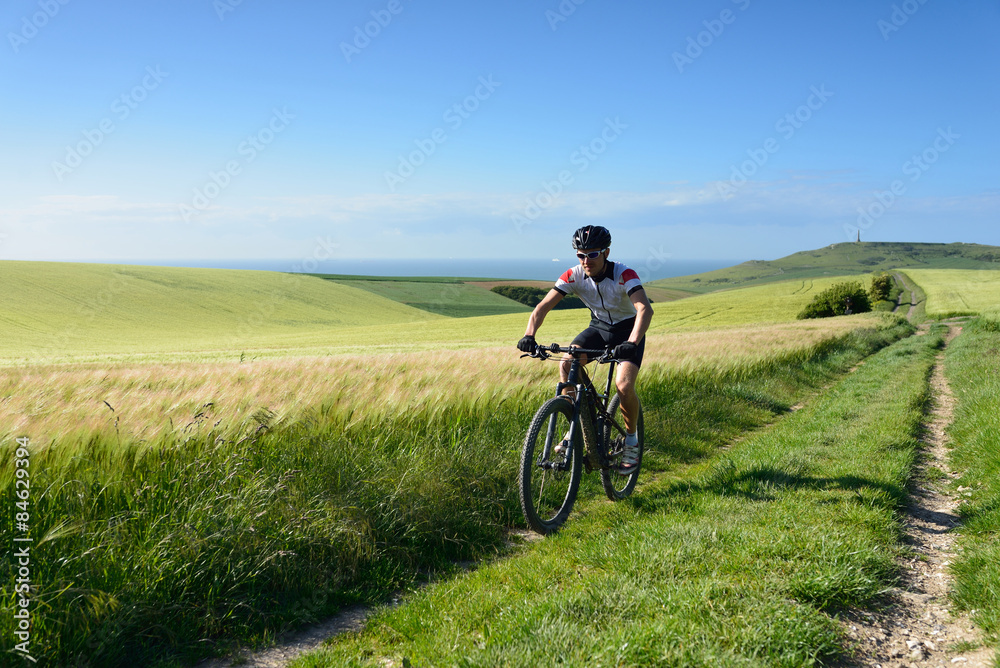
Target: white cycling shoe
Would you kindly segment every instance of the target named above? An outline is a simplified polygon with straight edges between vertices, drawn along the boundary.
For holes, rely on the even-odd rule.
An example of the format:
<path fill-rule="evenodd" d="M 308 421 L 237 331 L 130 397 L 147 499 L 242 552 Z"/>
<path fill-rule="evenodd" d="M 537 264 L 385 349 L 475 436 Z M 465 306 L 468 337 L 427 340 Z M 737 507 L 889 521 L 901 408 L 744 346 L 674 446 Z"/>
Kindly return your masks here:
<path fill-rule="evenodd" d="M 629 444 L 627 437 L 622 449 L 622 458 L 617 469 L 620 474 L 629 474 L 637 469 L 639 462 L 640 453 L 638 440 L 633 444 Z"/>

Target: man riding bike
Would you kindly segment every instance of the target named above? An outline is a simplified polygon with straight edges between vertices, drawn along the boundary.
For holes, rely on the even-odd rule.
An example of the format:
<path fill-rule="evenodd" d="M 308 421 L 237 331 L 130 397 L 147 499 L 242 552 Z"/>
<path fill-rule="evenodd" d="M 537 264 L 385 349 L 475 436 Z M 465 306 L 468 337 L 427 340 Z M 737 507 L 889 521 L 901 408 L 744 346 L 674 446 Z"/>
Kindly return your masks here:
<path fill-rule="evenodd" d="M 639 400 L 634 388 L 644 354 L 645 335 L 652 317 L 653 311 L 636 272 L 621 263 L 608 261 L 612 235 L 605 227 L 588 225 L 574 232 L 572 244 L 580 263 L 560 276 L 555 285 L 531 313 L 524 337 L 517 344 L 519 351 L 531 353 L 535 352 L 535 335 L 549 312 L 568 294 L 576 294 L 591 311 L 591 324 L 573 340 L 572 345 L 590 349 L 614 348 L 613 355 L 621 361 L 616 378 L 616 387 L 621 399 L 621 412 L 627 434 L 621 467 L 623 473 L 638 465 L 637 421 L 639 413 Z M 572 358 L 568 356 L 560 365 L 561 380 L 566 383 Z"/>

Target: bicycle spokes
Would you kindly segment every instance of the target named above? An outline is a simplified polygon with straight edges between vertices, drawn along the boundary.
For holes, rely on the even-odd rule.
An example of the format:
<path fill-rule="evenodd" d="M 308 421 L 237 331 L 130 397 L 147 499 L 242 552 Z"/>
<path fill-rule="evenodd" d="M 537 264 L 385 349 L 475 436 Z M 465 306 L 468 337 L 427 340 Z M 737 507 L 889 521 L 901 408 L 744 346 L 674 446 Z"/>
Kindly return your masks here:
<path fill-rule="evenodd" d="M 525 441 L 521 464 L 520 491 L 522 508 L 530 526 L 540 533 L 549 533 L 557 529 L 565 520 L 575 499 L 581 467 L 579 453 L 578 437 L 570 433 L 573 411 L 569 403 L 560 399 L 553 399 L 546 403 L 535 416 Z M 566 443 L 567 433 L 570 440 Z"/>

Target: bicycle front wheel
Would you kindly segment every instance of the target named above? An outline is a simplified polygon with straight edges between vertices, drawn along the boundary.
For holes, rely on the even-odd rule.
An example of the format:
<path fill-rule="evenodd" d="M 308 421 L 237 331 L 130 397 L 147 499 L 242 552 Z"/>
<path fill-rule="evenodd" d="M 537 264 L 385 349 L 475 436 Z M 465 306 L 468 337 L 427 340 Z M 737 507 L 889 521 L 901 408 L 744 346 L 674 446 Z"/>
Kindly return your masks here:
<path fill-rule="evenodd" d="M 608 498 L 615 501 L 625 498 L 633 492 L 636 485 L 644 451 L 644 428 L 642 408 L 640 403 L 639 414 L 637 422 L 638 456 L 637 466 L 627 473 L 620 473 L 617 469 L 622 459 L 624 438 L 620 437 L 614 438 L 615 430 L 610 424 L 605 426 L 605 442 L 609 444 L 609 457 L 612 463 L 611 469 L 601 469 L 601 476 L 603 487 Z M 608 407 L 608 414 L 617 419 L 620 419 L 620 397 L 617 393 L 612 399 Z"/>
<path fill-rule="evenodd" d="M 564 443 L 572 422 L 573 404 L 564 398 L 552 398 L 545 403 L 534 416 L 524 441 L 519 482 L 519 492 L 522 509 L 528 525 L 537 532 L 544 535 L 556 531 L 566 520 L 575 501 L 580 483 L 582 463 L 582 437 L 578 426 L 572 443 Z"/>

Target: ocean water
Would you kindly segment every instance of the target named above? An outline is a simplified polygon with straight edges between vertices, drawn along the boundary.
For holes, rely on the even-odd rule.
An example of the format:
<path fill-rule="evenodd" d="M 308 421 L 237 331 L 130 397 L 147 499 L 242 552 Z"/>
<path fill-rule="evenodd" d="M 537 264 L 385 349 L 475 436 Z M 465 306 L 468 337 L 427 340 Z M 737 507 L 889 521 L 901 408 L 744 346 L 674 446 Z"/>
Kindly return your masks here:
<path fill-rule="evenodd" d="M 554 280 L 564 271 L 577 263 L 576 259 L 568 257 L 557 260 L 505 260 L 483 259 L 414 259 L 398 260 L 376 259 L 335 259 L 303 265 L 303 260 L 247 259 L 243 260 L 116 260 L 115 263 L 161 266 L 264 270 L 270 271 L 342 274 L 372 276 L 444 276 L 510 279 Z M 632 260 L 625 258 L 611 258 L 623 262 L 637 271 L 644 281 L 700 273 L 739 264 L 743 260 L 710 260 L 654 259 Z"/>

